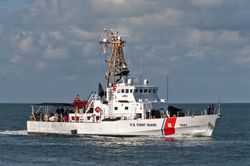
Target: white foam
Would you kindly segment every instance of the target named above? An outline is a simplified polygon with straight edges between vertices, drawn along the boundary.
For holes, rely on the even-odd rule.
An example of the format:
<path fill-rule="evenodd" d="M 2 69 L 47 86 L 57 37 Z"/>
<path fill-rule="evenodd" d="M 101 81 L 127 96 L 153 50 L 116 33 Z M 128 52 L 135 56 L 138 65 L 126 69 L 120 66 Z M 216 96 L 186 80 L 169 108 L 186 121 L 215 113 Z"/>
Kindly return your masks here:
<path fill-rule="evenodd" d="M 27 130 L 6 130 L 4 131 L 0 131 L 0 135 L 28 135 Z"/>

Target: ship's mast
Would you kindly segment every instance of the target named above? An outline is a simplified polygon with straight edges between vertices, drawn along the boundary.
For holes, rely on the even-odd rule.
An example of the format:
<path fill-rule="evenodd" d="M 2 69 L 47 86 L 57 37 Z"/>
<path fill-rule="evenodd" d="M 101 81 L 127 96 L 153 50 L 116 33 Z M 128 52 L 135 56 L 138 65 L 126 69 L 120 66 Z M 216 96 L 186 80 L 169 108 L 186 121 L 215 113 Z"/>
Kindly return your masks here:
<path fill-rule="evenodd" d="M 103 45 L 103 47 L 107 47 L 111 49 L 111 55 L 108 61 L 107 60 L 108 66 L 108 67 L 107 71 L 105 75 L 106 83 L 107 88 L 112 86 L 123 77 L 125 76 L 126 78 L 128 75 L 129 71 L 126 64 L 123 52 L 123 47 L 125 43 L 125 41 L 120 37 L 123 35 L 119 35 L 117 31 L 115 35 L 110 29 L 104 29 L 104 31 L 103 40 L 99 43 Z"/>

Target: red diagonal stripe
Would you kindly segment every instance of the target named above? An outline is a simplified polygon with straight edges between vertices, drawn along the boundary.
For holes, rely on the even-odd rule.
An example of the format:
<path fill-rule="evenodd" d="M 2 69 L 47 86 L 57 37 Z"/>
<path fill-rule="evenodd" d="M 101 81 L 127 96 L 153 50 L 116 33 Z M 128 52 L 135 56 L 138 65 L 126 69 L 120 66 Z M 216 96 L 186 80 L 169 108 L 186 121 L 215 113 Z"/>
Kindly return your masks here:
<path fill-rule="evenodd" d="M 167 118 L 165 122 L 164 129 L 164 135 L 170 135 L 175 134 L 175 129 L 176 117 L 170 117 L 172 118 Z"/>

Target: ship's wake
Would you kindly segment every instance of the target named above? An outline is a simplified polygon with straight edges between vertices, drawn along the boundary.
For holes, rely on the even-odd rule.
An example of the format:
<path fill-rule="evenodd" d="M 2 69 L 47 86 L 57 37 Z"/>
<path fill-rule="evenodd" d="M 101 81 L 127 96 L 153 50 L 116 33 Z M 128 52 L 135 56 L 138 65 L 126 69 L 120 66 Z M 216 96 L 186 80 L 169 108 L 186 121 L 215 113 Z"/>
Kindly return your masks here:
<path fill-rule="evenodd" d="M 28 135 L 27 130 L 5 130 L 1 131 L 0 129 L 0 135 Z"/>

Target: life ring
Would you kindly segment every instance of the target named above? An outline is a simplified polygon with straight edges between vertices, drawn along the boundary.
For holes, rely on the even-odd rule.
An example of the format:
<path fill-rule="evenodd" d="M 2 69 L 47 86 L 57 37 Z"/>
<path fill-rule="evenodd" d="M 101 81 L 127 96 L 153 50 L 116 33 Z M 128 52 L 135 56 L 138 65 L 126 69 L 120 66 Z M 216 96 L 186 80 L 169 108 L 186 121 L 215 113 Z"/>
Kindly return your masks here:
<path fill-rule="evenodd" d="M 101 110 L 100 107 L 96 107 L 95 110 L 98 114 Z"/>

